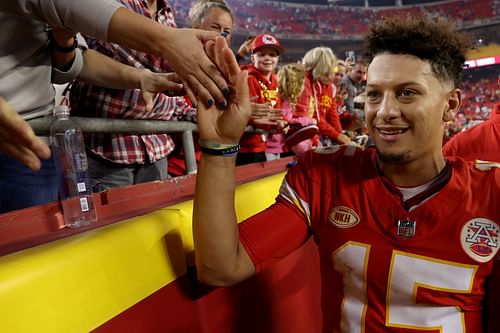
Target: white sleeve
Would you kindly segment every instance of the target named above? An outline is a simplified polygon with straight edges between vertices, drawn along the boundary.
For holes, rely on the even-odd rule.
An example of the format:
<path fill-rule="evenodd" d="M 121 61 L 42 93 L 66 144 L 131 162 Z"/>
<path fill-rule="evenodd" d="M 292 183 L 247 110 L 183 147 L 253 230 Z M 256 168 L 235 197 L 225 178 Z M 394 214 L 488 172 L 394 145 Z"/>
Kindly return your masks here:
<path fill-rule="evenodd" d="M 30 17 L 40 21 L 48 23 L 50 25 L 70 30 L 84 33 L 98 39 L 107 40 L 107 33 L 110 20 L 115 11 L 119 8 L 124 6 L 118 2 L 113 0 L 2 0 L 0 3 L 0 12 L 17 15 Z"/>
<path fill-rule="evenodd" d="M 63 84 L 67 83 L 71 81 L 77 77 L 81 71 L 83 67 L 83 50 L 79 46 L 75 50 L 75 57 L 73 61 L 72 66 L 66 71 L 62 71 L 52 66 L 52 74 L 51 79 L 52 83 L 57 84 Z"/>

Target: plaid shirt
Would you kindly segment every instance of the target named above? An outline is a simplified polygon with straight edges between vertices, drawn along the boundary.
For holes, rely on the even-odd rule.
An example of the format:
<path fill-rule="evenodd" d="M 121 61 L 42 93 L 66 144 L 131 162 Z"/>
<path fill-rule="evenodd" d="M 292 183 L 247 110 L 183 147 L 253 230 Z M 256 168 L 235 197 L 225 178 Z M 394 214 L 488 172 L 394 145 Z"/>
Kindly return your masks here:
<path fill-rule="evenodd" d="M 145 112 L 145 103 L 140 89 L 129 89 L 125 90 L 111 89 L 90 85 L 80 81 L 75 81 L 71 89 L 70 99 L 72 108 L 72 114 L 80 116 L 119 119 L 182 120 L 183 116 L 191 115 L 194 111 L 184 97 L 169 97 L 161 93 L 157 94 L 154 100 L 154 107 L 152 112 Z M 84 136 L 87 147 L 99 156 L 116 163 L 127 164 L 139 163 L 140 164 L 151 163 L 167 156 L 174 148 L 174 144 L 171 138 L 166 134 L 138 135 L 120 135 L 91 134 Z M 89 47 L 98 51 L 122 63 L 138 68 L 147 68 L 154 72 L 171 72 L 168 63 L 162 58 L 122 47 L 116 44 L 85 37 Z M 127 8 L 146 17 L 154 19 L 161 24 L 170 27 L 176 27 L 172 11 L 167 1 L 158 0 L 158 9 L 156 18 L 152 18 L 147 8 L 147 0 L 120 0 Z"/>

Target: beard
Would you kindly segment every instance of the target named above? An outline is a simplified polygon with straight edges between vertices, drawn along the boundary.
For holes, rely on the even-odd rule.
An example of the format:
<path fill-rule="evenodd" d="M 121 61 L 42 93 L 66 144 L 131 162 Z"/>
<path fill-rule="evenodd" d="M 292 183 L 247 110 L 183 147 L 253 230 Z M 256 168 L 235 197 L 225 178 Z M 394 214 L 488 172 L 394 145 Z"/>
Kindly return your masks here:
<path fill-rule="evenodd" d="M 379 161 L 384 163 L 391 164 L 395 164 L 395 165 L 407 163 L 410 159 L 410 152 L 406 151 L 402 153 L 385 153 L 378 151 L 377 152 L 377 157 Z"/>

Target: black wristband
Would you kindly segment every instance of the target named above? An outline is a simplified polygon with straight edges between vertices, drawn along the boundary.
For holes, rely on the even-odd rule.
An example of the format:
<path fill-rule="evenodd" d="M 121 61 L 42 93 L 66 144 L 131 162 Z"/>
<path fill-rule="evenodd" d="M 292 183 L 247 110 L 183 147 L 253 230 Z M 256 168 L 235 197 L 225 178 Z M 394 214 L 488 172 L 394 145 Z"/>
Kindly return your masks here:
<path fill-rule="evenodd" d="M 51 33 L 50 36 L 50 47 L 58 52 L 63 53 L 70 53 L 74 51 L 78 46 L 78 42 L 76 36 L 73 37 L 73 45 L 68 47 L 63 47 L 57 44 Z"/>
<path fill-rule="evenodd" d="M 238 144 L 236 145 L 228 148 L 222 149 L 214 149 L 202 146 L 200 146 L 201 150 L 201 152 L 205 153 L 209 155 L 220 156 L 227 157 L 236 156 L 240 149 L 240 145 Z"/>

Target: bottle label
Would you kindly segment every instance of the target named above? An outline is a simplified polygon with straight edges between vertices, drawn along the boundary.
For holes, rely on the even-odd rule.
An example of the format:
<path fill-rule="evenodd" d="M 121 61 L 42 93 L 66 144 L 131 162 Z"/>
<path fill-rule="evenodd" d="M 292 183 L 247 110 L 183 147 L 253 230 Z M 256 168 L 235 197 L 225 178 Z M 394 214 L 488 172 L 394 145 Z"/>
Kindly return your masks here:
<path fill-rule="evenodd" d="M 85 182 L 81 182 L 77 183 L 77 186 L 78 192 L 84 192 L 86 191 L 86 187 Z"/>
<path fill-rule="evenodd" d="M 85 153 L 83 152 L 78 152 L 73 155 L 75 168 L 80 171 L 86 171 L 88 168 L 88 164 Z M 83 145 L 83 140 L 81 143 L 82 147 Z"/>
<path fill-rule="evenodd" d="M 84 198 L 80 198 L 80 204 L 82 212 L 86 212 L 89 211 L 89 207 L 88 202 L 86 197 L 82 197 Z"/>

